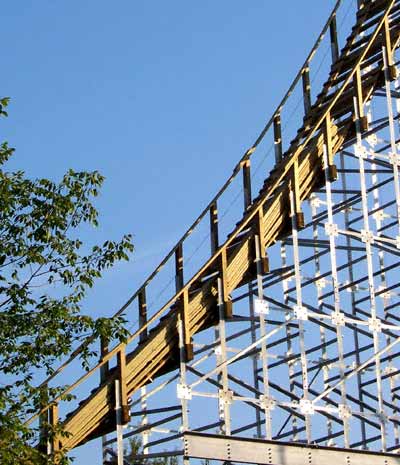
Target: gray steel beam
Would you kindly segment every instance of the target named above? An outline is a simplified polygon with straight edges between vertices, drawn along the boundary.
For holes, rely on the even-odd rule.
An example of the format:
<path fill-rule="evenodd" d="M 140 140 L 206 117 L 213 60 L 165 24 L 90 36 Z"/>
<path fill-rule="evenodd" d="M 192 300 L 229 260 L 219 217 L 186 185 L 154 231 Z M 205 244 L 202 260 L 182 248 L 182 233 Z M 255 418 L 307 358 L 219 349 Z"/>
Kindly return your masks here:
<path fill-rule="evenodd" d="M 277 441 L 253 439 L 238 437 L 191 433 L 185 433 L 183 437 L 184 443 L 184 457 L 189 458 L 195 458 L 208 460 L 218 460 L 226 462 L 234 462 L 281 465 L 386 465 L 400 465 L 400 456 L 394 454 L 325 447 L 309 444 L 277 442 Z"/>

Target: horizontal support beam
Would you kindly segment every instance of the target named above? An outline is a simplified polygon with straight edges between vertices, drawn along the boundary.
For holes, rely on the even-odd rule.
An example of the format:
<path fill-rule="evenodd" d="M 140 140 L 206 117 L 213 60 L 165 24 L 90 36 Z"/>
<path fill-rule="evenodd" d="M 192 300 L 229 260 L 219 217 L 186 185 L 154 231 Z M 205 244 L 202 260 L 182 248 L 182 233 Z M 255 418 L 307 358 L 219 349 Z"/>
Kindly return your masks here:
<path fill-rule="evenodd" d="M 396 465 L 400 464 L 400 455 L 360 450 L 343 449 L 296 443 L 288 443 L 265 440 L 186 432 L 183 436 L 184 442 L 184 457 L 189 458 L 194 458 L 247 463 L 282 465 L 302 465 L 306 464 L 315 465 Z"/>

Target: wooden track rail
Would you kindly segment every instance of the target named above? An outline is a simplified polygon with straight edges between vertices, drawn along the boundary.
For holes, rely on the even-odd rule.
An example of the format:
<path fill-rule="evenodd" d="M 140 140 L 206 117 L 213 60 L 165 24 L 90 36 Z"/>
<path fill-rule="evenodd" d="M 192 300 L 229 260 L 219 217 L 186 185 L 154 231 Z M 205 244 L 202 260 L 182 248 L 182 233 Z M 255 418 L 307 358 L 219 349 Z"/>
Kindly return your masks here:
<path fill-rule="evenodd" d="M 226 319 L 232 315 L 231 292 L 254 279 L 256 272 L 256 240 L 260 243 L 262 268 L 265 273 L 268 268 L 267 249 L 290 232 L 293 217 L 299 230 L 304 227 L 301 203 L 322 185 L 324 173 L 323 154 L 327 152 L 328 170 L 331 181 L 337 180 L 337 172 L 334 159 L 344 142 L 354 139 L 356 124 L 363 131 L 368 130 L 368 122 L 363 112 L 364 105 L 384 82 L 384 65 L 389 71 L 391 79 L 396 78 L 392 54 L 400 39 L 400 0 L 377 0 L 363 2 L 357 14 L 357 21 L 340 54 L 337 43 L 335 9 L 323 32 L 330 31 L 333 63 L 329 77 L 312 105 L 311 101 L 308 63 L 314 52 L 308 57 L 295 82 L 302 81 L 305 115 L 303 124 L 286 152 L 282 154 L 282 139 L 279 107 L 268 126 L 241 160 L 234 173 L 242 172 L 245 201 L 245 214 L 222 246 L 218 242 L 218 220 L 217 199 L 213 201 L 201 216 L 210 215 L 211 257 L 186 284 L 183 279 L 182 241 L 174 249 L 176 276 L 176 295 L 147 321 L 145 284 L 137 293 L 141 328 L 130 337 L 126 345 L 120 345 L 108 352 L 104 344 L 100 363 L 87 374 L 71 386 L 71 390 L 98 369 L 102 369 L 101 385 L 62 421 L 70 436 L 56 439 L 55 449 L 62 448 L 68 450 L 115 429 L 114 380 L 120 380 L 124 422 L 128 421 L 128 398 L 153 379 L 178 367 L 180 356 L 177 334 L 178 319 L 183 321 L 186 360 L 190 360 L 193 355 L 191 338 L 195 334 L 217 323 L 219 318 L 218 301 L 222 298 Z M 249 194 L 251 155 L 272 123 L 274 132 L 276 164 L 258 195 L 254 200 Z M 107 369 L 107 363 L 117 354 L 117 367 L 111 370 Z M 128 346 L 135 338 L 139 339 L 137 347 L 129 353 Z M 155 320 L 160 322 L 148 333 L 148 328 Z M 222 292 L 218 290 L 218 279 L 222 280 Z"/>

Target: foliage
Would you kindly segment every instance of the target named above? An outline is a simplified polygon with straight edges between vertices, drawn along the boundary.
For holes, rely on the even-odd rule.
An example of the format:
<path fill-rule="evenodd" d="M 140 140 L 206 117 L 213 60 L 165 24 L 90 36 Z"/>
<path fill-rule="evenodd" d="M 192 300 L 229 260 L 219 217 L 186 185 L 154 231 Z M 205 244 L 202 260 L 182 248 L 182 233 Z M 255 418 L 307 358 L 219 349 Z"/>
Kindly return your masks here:
<path fill-rule="evenodd" d="M 19 463 L 40 463 L 44 460 L 38 451 L 28 446 L 29 442 L 33 445 L 32 431 L 23 426 L 24 420 L 43 403 L 44 396 L 53 395 L 60 391 L 55 387 L 49 393 L 34 386 L 34 375 L 51 373 L 55 363 L 68 354 L 84 335 L 104 336 L 123 340 L 126 335 L 121 318 L 111 319 L 98 319 L 82 314 L 82 302 L 88 290 L 105 270 L 120 260 L 126 260 L 133 249 L 130 235 L 124 235 L 120 241 L 107 241 L 101 246 L 88 247 L 78 238 L 81 225 L 98 226 L 98 214 L 92 202 L 97 195 L 104 179 L 98 172 L 77 172 L 70 169 L 58 183 L 48 179 L 28 179 L 23 171 L 7 172 L 4 167 L 15 150 L 4 141 L 0 146 L 0 370 L 1 374 L 0 395 L 0 464 L 5 465 Z M 7 116 L 8 99 L 4 98 L 0 100 L 0 116 Z M 92 354 L 88 351 L 83 351 L 81 360 L 85 365 Z"/>

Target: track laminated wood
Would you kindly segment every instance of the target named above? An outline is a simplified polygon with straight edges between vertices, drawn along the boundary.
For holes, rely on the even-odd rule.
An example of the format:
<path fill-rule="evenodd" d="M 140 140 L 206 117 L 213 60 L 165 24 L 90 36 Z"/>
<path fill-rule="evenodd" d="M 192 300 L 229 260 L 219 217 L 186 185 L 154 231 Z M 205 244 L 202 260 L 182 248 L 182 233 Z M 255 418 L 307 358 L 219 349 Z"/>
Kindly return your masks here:
<path fill-rule="evenodd" d="M 340 54 L 331 68 L 331 73 L 316 101 L 310 108 L 297 135 L 265 181 L 264 186 L 245 213 L 242 221 L 228 238 L 227 246 L 222 245 L 216 252 L 222 256 L 221 248 L 226 255 L 226 268 L 222 271 L 228 297 L 232 291 L 254 279 L 255 273 L 255 257 L 254 236 L 262 232 L 261 242 L 265 250 L 287 234 L 292 222 L 289 198 L 295 181 L 300 202 L 307 199 L 311 193 L 320 188 L 324 179 L 323 156 L 328 133 L 332 160 L 345 141 L 353 140 L 355 133 L 354 98 L 362 98 L 361 104 L 368 102 L 375 90 L 381 87 L 384 81 L 382 47 L 384 32 L 383 20 L 388 25 L 385 38 L 396 47 L 398 43 L 400 30 L 400 1 L 377 0 L 365 2 L 357 15 L 357 21 Z M 178 298 L 166 316 L 132 352 L 126 355 L 125 380 L 128 397 L 158 376 L 177 368 L 179 361 L 179 351 L 177 334 L 178 314 L 182 299 Z M 115 369 L 108 372 L 106 380 L 63 421 L 63 426 L 71 435 L 60 440 L 59 446 L 68 450 L 115 429 L 114 384 L 119 372 Z M 186 326 L 189 337 L 215 324 L 218 320 L 218 294 L 217 277 L 221 275 L 220 259 L 212 261 L 187 288 Z M 367 123 L 359 114 L 358 123 L 367 127 Z M 346 87 L 337 99 L 337 92 L 345 83 Z M 293 179 L 293 164 L 296 163 L 296 180 Z M 361 94 L 357 77 L 362 75 Z M 333 181 L 335 177 L 335 165 L 331 163 Z M 245 224 L 238 234 L 236 230 Z M 256 211 L 263 212 L 258 217 Z M 377 27 L 381 30 L 374 34 Z"/>

